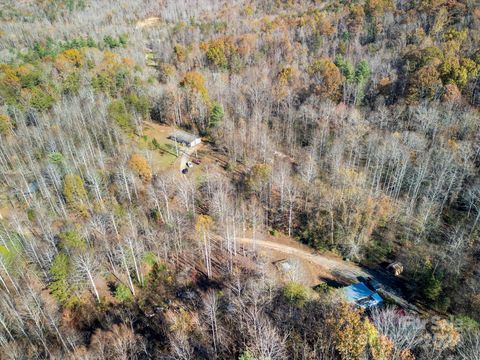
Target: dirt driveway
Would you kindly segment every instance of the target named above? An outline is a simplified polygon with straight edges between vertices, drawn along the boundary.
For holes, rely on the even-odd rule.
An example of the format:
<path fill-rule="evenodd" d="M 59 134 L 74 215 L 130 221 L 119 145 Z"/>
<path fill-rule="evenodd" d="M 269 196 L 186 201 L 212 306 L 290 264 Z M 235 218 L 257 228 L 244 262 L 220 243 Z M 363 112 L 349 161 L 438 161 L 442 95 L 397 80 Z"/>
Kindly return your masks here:
<path fill-rule="evenodd" d="M 194 152 L 199 149 L 199 145 L 197 145 L 193 147 L 187 147 L 183 146 L 179 148 L 179 153 L 181 153 L 180 162 L 180 170 L 182 170 L 187 167 L 187 163 L 189 160 L 189 159 Z"/>
<path fill-rule="evenodd" d="M 324 268 L 334 275 L 337 273 L 350 280 L 353 281 L 359 276 L 368 277 L 369 275 L 359 267 L 354 264 L 330 257 L 315 253 L 310 249 L 304 247 L 299 244 L 295 246 L 287 244 L 274 242 L 269 240 L 257 240 L 255 242 L 255 246 L 261 249 L 268 249 L 280 252 L 284 254 L 310 262 Z M 238 241 L 243 244 L 249 244 L 254 245 L 254 240 L 250 238 L 239 238 Z"/>
<path fill-rule="evenodd" d="M 329 272 L 334 278 L 347 279 L 352 282 L 358 282 L 360 278 L 365 278 L 370 277 L 382 284 L 383 289 L 380 293 L 387 296 L 393 301 L 404 308 L 418 312 L 418 309 L 403 298 L 400 290 L 397 285 L 398 281 L 393 276 L 386 273 L 371 270 L 343 260 L 343 259 L 315 253 L 313 250 L 293 240 L 289 240 L 288 243 L 269 240 L 263 240 L 248 238 L 238 238 L 237 241 L 241 244 L 248 245 L 259 250 L 268 250 L 282 253 L 291 258 L 302 260 L 315 265 Z"/>

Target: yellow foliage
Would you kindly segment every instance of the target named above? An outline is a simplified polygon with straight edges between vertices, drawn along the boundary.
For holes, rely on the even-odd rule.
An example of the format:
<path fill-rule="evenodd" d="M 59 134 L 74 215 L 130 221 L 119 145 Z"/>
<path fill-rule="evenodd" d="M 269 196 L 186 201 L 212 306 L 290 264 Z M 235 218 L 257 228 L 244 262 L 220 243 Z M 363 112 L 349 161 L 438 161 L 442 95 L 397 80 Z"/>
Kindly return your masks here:
<path fill-rule="evenodd" d="M 394 5 L 392 0 L 367 0 L 365 4 L 366 13 L 372 16 L 378 17 L 382 15 L 385 11 L 392 10 L 393 10 L 394 6 Z"/>
<path fill-rule="evenodd" d="M 148 182 L 151 180 L 152 176 L 152 172 L 151 168 L 146 159 L 142 156 L 138 154 L 133 154 L 130 159 L 128 163 L 129 166 L 143 181 Z"/>
<path fill-rule="evenodd" d="M 189 333 L 195 329 L 198 324 L 198 318 L 194 313 L 181 309 L 178 313 L 168 312 L 166 315 L 167 320 L 171 323 L 170 328 L 171 332 Z"/>
<path fill-rule="evenodd" d="M 432 345 L 435 349 L 439 350 L 454 349 L 460 340 L 460 335 L 455 326 L 446 320 L 442 319 L 436 322 L 431 328 L 432 334 Z"/>
<path fill-rule="evenodd" d="M 365 326 L 367 330 L 369 349 L 373 360 L 390 360 L 394 350 L 394 344 L 391 339 L 383 335 L 379 335 L 377 330 L 373 324 L 367 319 L 365 319 Z"/>
<path fill-rule="evenodd" d="M 350 11 L 347 22 L 348 27 L 351 32 L 355 33 L 361 30 L 363 24 L 365 19 L 365 14 L 363 6 L 359 4 L 352 4 L 349 9 Z"/>
<path fill-rule="evenodd" d="M 227 68 L 230 57 L 237 52 L 237 49 L 234 42 L 232 37 L 221 37 L 210 41 L 200 44 L 200 48 L 204 51 L 208 61 L 213 64 L 221 68 Z"/>
<path fill-rule="evenodd" d="M 458 41 L 459 43 L 463 43 L 467 37 L 468 33 L 466 29 L 460 31 L 454 28 L 450 28 L 444 33 L 443 37 L 445 41 Z"/>
<path fill-rule="evenodd" d="M 6 84 L 6 85 L 11 86 L 20 87 L 20 77 L 18 76 L 17 69 L 16 70 L 13 66 L 6 64 L 0 64 L 0 80 Z"/>
<path fill-rule="evenodd" d="M 174 75 L 176 70 L 174 66 L 170 64 L 166 63 L 161 63 L 159 66 L 159 75 L 160 81 L 165 82 L 166 82 Z"/>
<path fill-rule="evenodd" d="M 358 360 L 362 359 L 370 336 L 373 336 L 369 332 L 371 329 L 368 319 L 362 320 L 363 311 L 359 309 L 353 308 L 349 305 L 344 303 L 339 306 L 336 313 L 336 317 L 328 320 L 329 325 L 331 326 L 335 337 L 335 345 L 337 350 L 340 354 L 342 359 L 347 360 Z"/>
<path fill-rule="evenodd" d="M 322 58 L 313 62 L 308 69 L 309 74 L 316 80 L 316 84 L 315 91 L 320 94 L 325 94 L 332 98 L 336 98 L 343 80 L 341 73 L 337 66 L 330 60 L 326 58 Z"/>
<path fill-rule="evenodd" d="M 213 220 L 210 216 L 206 215 L 200 215 L 197 217 L 196 226 L 196 231 L 201 233 L 206 232 L 208 231 L 213 224 Z"/>
<path fill-rule="evenodd" d="M 67 205 L 72 209 L 78 212 L 82 215 L 86 216 L 87 214 L 86 199 L 87 201 L 87 193 L 85 188 L 84 183 L 80 176 L 75 174 L 68 174 L 64 176 L 63 189 L 63 194 L 65 198 Z"/>
<path fill-rule="evenodd" d="M 17 70 L 16 71 L 18 75 L 18 76 L 23 77 L 28 75 L 32 72 L 33 68 L 33 66 L 29 64 L 25 64 L 27 65 L 22 65 L 18 66 Z"/>
<path fill-rule="evenodd" d="M 176 56 L 176 60 L 181 63 L 185 61 L 187 57 L 187 49 L 183 46 L 179 44 L 176 44 L 174 47 L 174 52 Z"/>
<path fill-rule="evenodd" d="M 398 356 L 400 360 L 416 360 L 416 358 L 414 354 L 409 349 L 405 349 L 401 351 L 400 352 Z"/>
<path fill-rule="evenodd" d="M 439 33 L 444 29 L 445 25 L 448 21 L 448 11 L 445 7 L 441 7 L 438 12 L 436 12 L 435 20 L 433 25 L 430 31 L 430 34 L 435 35 Z M 427 3 L 425 0 L 422 2 Z M 442 1 L 444 0 L 439 0 Z"/>
<path fill-rule="evenodd" d="M 245 16 L 249 17 L 253 15 L 254 14 L 254 10 L 252 6 L 250 5 L 246 5 L 244 8 L 244 12 Z"/>
<path fill-rule="evenodd" d="M 0 134 L 7 133 L 11 128 L 11 123 L 10 119 L 7 115 L 3 114 L 0 114 Z"/>
<path fill-rule="evenodd" d="M 459 144 L 453 139 L 449 139 L 447 142 L 449 148 L 453 150 L 454 151 L 455 151 L 459 149 Z"/>
<path fill-rule="evenodd" d="M 328 16 L 325 12 L 314 10 L 301 15 L 286 19 L 286 27 L 292 27 L 290 26 L 301 27 L 307 27 L 312 31 L 317 34 L 328 36 L 332 35 L 335 31 L 335 27 L 333 26 Z"/>
<path fill-rule="evenodd" d="M 110 51 L 104 51 L 103 54 L 103 58 L 101 63 L 99 67 L 99 70 L 109 70 L 113 71 L 117 69 L 120 65 L 118 55 Z"/>
<path fill-rule="evenodd" d="M 410 101 L 425 98 L 431 99 L 438 93 L 442 86 L 440 75 L 435 66 L 431 65 L 426 65 L 418 70 L 412 77 L 409 88 L 409 93 L 408 97 Z"/>
<path fill-rule="evenodd" d="M 208 90 L 206 89 L 204 76 L 200 73 L 196 71 L 190 71 L 185 74 L 184 77 L 180 83 L 180 85 L 187 88 L 200 94 L 205 102 L 205 103 L 209 103 L 209 99 Z"/>
<path fill-rule="evenodd" d="M 277 29 L 282 25 L 281 20 L 279 17 L 263 17 L 260 21 L 260 25 L 262 33 L 263 32 L 268 33 L 272 32 Z"/>
<path fill-rule="evenodd" d="M 480 64 L 478 64 L 474 61 L 468 58 L 464 58 L 461 60 L 461 64 L 466 70 L 469 78 L 476 78 L 480 73 Z"/>
<path fill-rule="evenodd" d="M 281 69 L 277 75 L 278 84 L 275 86 L 274 91 L 278 99 L 282 99 L 288 95 L 288 93 L 296 88 L 295 81 L 298 77 L 298 71 L 294 68 L 290 66 L 286 66 Z"/>
<path fill-rule="evenodd" d="M 82 65 L 84 57 L 82 53 L 77 49 L 68 49 L 63 52 L 58 56 L 57 61 L 62 62 L 66 62 L 76 67 L 80 67 Z"/>
<path fill-rule="evenodd" d="M 293 77 L 295 73 L 295 71 L 292 67 L 288 66 L 283 68 L 282 68 L 277 75 L 277 77 L 280 83 L 283 84 L 288 84 L 290 80 L 292 80 Z"/>
<path fill-rule="evenodd" d="M 441 65 L 439 69 L 440 70 L 440 74 L 444 83 L 448 84 L 449 83 L 454 83 L 461 88 L 467 84 L 468 78 L 468 73 L 467 68 L 461 66 L 458 57 L 454 56 L 448 56 L 445 60 Z"/>

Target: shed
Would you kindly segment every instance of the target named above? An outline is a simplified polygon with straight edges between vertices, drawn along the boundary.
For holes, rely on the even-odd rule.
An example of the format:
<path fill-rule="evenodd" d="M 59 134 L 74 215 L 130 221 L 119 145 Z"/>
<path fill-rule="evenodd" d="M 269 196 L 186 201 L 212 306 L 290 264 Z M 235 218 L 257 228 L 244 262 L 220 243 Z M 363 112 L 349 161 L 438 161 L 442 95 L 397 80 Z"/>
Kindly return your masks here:
<path fill-rule="evenodd" d="M 402 264 L 400 262 L 396 261 L 387 266 L 387 269 L 391 271 L 395 276 L 398 276 L 403 272 L 404 268 Z"/>
<path fill-rule="evenodd" d="M 201 138 L 193 134 L 188 133 L 184 131 L 178 130 L 169 135 L 169 139 L 185 145 L 189 147 L 193 147 L 201 142 Z"/>
<path fill-rule="evenodd" d="M 348 302 L 354 303 L 356 305 L 365 309 L 368 309 L 379 305 L 384 302 L 379 294 L 371 290 L 363 283 L 357 283 L 343 288 L 344 293 Z"/>
<path fill-rule="evenodd" d="M 285 273 L 286 273 L 290 272 L 293 268 L 293 266 L 289 260 L 285 259 L 281 259 L 272 263 L 275 264 L 279 270 Z"/>

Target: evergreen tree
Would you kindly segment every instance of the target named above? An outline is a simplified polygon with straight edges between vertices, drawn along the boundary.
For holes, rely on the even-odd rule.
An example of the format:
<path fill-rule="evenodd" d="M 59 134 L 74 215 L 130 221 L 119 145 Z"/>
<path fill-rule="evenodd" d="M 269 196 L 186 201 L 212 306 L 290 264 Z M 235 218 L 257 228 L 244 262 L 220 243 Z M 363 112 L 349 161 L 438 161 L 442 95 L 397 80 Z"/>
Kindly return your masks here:
<path fill-rule="evenodd" d="M 224 110 L 222 105 L 218 102 L 214 101 L 212 105 L 209 120 L 209 126 L 210 128 L 214 128 L 218 126 L 222 120 L 224 116 Z"/>

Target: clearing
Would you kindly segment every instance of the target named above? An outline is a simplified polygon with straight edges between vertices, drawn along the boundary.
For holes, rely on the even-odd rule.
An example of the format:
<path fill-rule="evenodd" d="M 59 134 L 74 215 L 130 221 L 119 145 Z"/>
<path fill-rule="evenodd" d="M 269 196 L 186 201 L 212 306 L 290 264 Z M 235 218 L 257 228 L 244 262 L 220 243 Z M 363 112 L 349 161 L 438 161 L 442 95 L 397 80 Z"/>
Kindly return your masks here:
<path fill-rule="evenodd" d="M 163 171 L 172 167 L 177 159 L 176 151 L 174 143 L 167 137 L 174 131 L 174 127 L 165 125 L 157 124 L 150 122 L 145 122 L 144 125 L 143 136 L 139 137 L 138 144 L 141 148 L 146 148 L 152 150 L 153 155 L 152 162 L 153 168 L 158 171 Z"/>
<path fill-rule="evenodd" d="M 161 20 L 160 17 L 150 17 L 145 19 L 144 19 L 137 22 L 136 25 L 137 28 L 142 28 L 149 27 L 158 26 L 161 24 Z"/>
<path fill-rule="evenodd" d="M 138 138 L 138 145 L 142 148 L 152 150 L 153 155 L 151 160 L 154 171 L 158 172 L 162 172 L 170 169 L 174 169 L 180 171 L 186 167 L 187 161 L 192 161 L 194 157 L 201 159 L 201 164 L 197 165 L 195 164 L 190 168 L 188 174 L 196 179 L 200 179 L 205 168 L 210 164 L 216 163 L 215 160 L 207 156 L 210 152 L 209 146 L 203 142 L 193 147 L 188 147 L 177 144 L 168 138 L 171 133 L 178 129 L 172 126 L 150 122 L 144 122 L 143 135 Z"/>
<path fill-rule="evenodd" d="M 404 308 L 412 311 L 419 312 L 418 308 L 408 302 L 404 299 L 399 286 L 398 281 L 395 277 L 387 272 L 366 268 L 344 260 L 334 255 L 317 253 L 310 248 L 290 238 L 283 236 L 263 240 L 248 238 L 240 238 L 236 240 L 243 245 L 250 245 L 250 247 L 275 262 L 282 259 L 287 259 L 291 262 L 295 262 L 299 264 L 303 282 L 311 286 L 324 282 L 335 287 L 343 286 L 349 283 L 358 282 L 361 278 L 365 279 L 369 277 L 375 280 L 381 284 L 384 289 L 380 292 L 383 297 L 389 299 Z"/>

